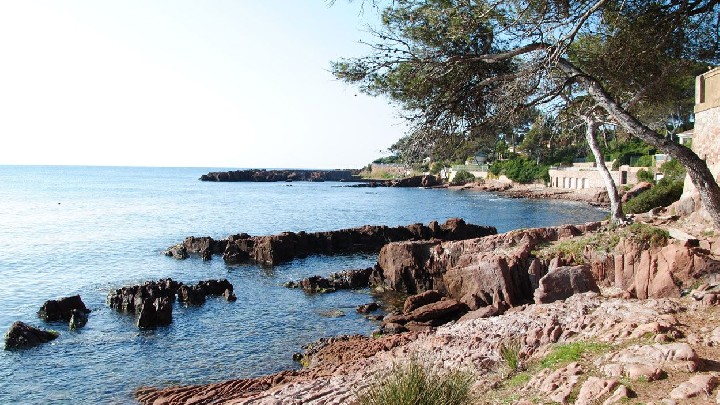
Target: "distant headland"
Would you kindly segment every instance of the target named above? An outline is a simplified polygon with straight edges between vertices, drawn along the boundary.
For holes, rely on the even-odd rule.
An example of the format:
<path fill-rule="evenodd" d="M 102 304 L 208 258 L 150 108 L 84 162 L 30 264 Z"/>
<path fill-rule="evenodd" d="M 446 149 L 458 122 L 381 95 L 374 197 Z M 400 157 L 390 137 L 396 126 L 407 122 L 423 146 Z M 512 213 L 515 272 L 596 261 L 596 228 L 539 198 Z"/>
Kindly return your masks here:
<path fill-rule="evenodd" d="M 211 172 L 200 177 L 200 181 L 231 182 L 270 182 L 293 181 L 311 181 L 315 182 L 332 181 L 337 181 L 341 182 L 350 181 L 362 181 L 358 170 L 349 169 L 327 170 L 305 170 L 301 169 L 295 170 L 291 169 L 285 170 L 248 169 L 241 170 L 218 172 Z"/>

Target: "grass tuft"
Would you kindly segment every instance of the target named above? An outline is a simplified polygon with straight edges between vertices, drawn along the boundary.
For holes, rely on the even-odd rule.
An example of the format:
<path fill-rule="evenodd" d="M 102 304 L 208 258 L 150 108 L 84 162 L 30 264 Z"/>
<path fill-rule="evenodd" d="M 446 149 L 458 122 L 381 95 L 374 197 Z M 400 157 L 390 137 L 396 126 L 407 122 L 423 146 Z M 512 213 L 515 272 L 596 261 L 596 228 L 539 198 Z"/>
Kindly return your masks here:
<path fill-rule="evenodd" d="M 521 349 L 521 344 L 519 340 L 515 339 L 507 342 L 502 343 L 499 348 L 499 353 L 501 358 L 509 368 L 511 372 L 521 370 L 522 364 L 520 355 Z"/>
<path fill-rule="evenodd" d="M 605 343 L 579 341 L 571 343 L 558 345 L 554 347 L 552 352 L 540 361 L 540 368 L 558 368 L 573 362 L 580 361 L 586 354 L 591 353 L 595 354 L 604 352 L 613 347 L 609 344 Z"/>
<path fill-rule="evenodd" d="M 470 374 L 463 372 L 440 372 L 428 369 L 417 361 L 414 360 L 406 364 L 395 364 L 388 374 L 376 378 L 370 386 L 358 395 L 357 403 L 361 405 L 383 405 L 387 404 L 402 405 L 468 405 L 474 403 L 471 393 L 471 388 L 474 381 Z"/>

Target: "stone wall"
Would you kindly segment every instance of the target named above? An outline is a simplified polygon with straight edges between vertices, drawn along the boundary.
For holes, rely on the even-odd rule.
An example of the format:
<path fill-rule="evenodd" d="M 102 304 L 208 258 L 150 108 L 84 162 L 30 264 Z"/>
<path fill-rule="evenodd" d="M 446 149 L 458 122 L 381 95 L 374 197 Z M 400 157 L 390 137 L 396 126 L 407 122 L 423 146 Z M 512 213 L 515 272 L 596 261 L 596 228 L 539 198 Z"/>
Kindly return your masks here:
<path fill-rule="evenodd" d="M 716 68 L 696 78 L 695 125 L 692 144 L 693 151 L 707 163 L 710 170 L 717 178 L 720 170 L 720 68 Z M 675 207 L 678 214 L 685 215 L 698 211 L 701 216 L 707 215 L 701 208 L 699 196 L 689 177 L 686 177 L 683 195 L 680 202 Z"/>

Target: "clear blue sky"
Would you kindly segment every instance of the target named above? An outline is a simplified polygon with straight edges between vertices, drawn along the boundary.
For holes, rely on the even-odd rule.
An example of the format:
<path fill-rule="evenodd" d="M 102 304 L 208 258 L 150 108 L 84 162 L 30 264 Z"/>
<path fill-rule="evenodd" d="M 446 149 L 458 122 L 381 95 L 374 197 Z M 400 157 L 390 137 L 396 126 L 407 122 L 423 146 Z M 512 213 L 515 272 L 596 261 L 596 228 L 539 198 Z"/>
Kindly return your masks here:
<path fill-rule="evenodd" d="M 323 0 L 205 0 L 136 0 L 114 1 L 82 0 L 0 0 L 0 164 L 45 164 L 238 167 L 355 168 L 367 164 L 404 134 L 405 125 L 385 99 L 366 97 L 329 74 L 330 61 L 345 56 L 360 56 L 368 50 L 357 41 L 366 37 L 365 25 L 377 22 L 377 12 L 367 9 L 361 16 L 359 2 L 338 1 L 332 8 Z"/>

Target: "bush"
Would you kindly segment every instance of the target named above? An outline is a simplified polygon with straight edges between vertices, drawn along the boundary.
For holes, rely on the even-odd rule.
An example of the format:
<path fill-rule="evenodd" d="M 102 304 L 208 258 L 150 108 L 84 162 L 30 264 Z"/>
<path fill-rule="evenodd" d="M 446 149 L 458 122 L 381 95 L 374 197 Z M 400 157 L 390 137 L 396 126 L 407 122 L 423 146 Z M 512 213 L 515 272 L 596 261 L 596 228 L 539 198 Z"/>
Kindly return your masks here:
<path fill-rule="evenodd" d="M 642 169 L 637 172 L 637 179 L 642 182 L 646 182 L 653 183 L 655 182 L 654 177 L 655 177 L 653 172 L 648 170 Z"/>
<path fill-rule="evenodd" d="M 654 161 L 654 157 L 649 155 L 645 155 L 638 158 L 635 164 L 636 167 L 653 167 L 655 163 Z"/>
<path fill-rule="evenodd" d="M 515 157 L 515 158 L 500 162 L 495 162 L 489 169 L 494 176 L 499 176 L 500 174 L 504 174 L 513 181 L 520 183 L 530 183 L 536 180 L 549 181 L 549 166 L 536 164 L 535 161 L 522 157 Z"/>
<path fill-rule="evenodd" d="M 664 174 L 664 178 L 667 178 L 673 180 L 684 180 L 686 172 L 685 168 L 676 160 L 671 160 L 664 163 L 660 166 L 660 171 Z"/>
<path fill-rule="evenodd" d="M 429 169 L 430 174 L 437 175 L 439 175 L 442 170 L 447 166 L 444 162 L 433 162 L 430 166 L 430 171 Z"/>
<path fill-rule="evenodd" d="M 365 405 L 383 405 L 387 404 L 406 405 L 461 405 L 474 403 L 471 397 L 471 387 L 474 381 L 469 374 L 460 372 L 440 373 L 428 370 L 417 361 L 412 361 L 406 365 L 395 365 L 388 374 L 376 379 L 368 388 L 358 395 L 358 404 Z"/>
<path fill-rule="evenodd" d="M 623 206 L 623 211 L 627 214 L 642 213 L 647 212 L 654 208 L 668 206 L 679 199 L 683 190 L 683 181 L 679 180 L 674 180 L 663 178 L 652 188 L 643 192 L 626 202 Z"/>
<path fill-rule="evenodd" d="M 475 180 L 475 176 L 471 173 L 465 170 L 459 170 L 455 175 L 452 180 L 451 185 L 463 185 L 469 182 L 471 182 Z"/>

